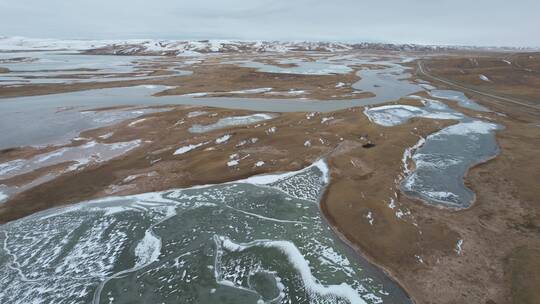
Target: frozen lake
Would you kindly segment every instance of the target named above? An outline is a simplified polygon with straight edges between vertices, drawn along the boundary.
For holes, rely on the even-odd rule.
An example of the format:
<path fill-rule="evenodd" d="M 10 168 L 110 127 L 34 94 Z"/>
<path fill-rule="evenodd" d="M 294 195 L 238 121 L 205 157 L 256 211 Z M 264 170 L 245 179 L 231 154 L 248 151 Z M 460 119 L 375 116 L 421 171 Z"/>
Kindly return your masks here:
<path fill-rule="evenodd" d="M 322 160 L 313 165 L 299 171 L 275 175 L 259 176 L 232 183 L 175 190 L 124 197 L 112 197 L 43 212 L 0 226 L 0 239 L 3 243 L 0 253 L 0 301 L 5 303 L 258 303 L 411 303 L 399 288 L 380 273 L 350 257 L 324 224 L 319 213 L 318 201 L 328 181 L 328 169 Z"/>

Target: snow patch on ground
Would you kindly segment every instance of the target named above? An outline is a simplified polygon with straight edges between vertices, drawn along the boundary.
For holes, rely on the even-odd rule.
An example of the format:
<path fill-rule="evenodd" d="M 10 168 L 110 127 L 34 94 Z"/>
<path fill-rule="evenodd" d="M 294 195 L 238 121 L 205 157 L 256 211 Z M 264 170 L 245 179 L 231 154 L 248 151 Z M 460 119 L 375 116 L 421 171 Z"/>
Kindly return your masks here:
<path fill-rule="evenodd" d="M 6 201 L 9 197 L 9 196 L 0 191 L 0 203 Z"/>
<path fill-rule="evenodd" d="M 394 209 L 396 207 L 395 200 L 392 198 L 391 198 L 389 203 L 388 206 L 390 209 Z"/>
<path fill-rule="evenodd" d="M 458 255 L 462 255 L 462 251 L 463 239 L 460 239 L 456 244 L 456 246 L 455 250 L 457 254 Z"/>
<path fill-rule="evenodd" d="M 127 177 L 122 180 L 122 183 L 128 183 L 134 180 L 144 176 L 151 177 L 156 176 L 159 174 L 155 171 L 152 171 L 152 172 L 140 174 L 132 175 L 127 176 Z"/>
<path fill-rule="evenodd" d="M 274 183 L 287 178 L 308 170 L 314 167 L 318 168 L 322 172 L 323 176 L 323 180 L 326 184 L 329 180 L 329 170 L 327 165 L 325 161 L 321 159 L 309 166 L 305 168 L 298 171 L 287 172 L 280 174 L 272 174 L 258 175 L 250 177 L 249 178 L 237 181 L 237 183 L 245 183 L 257 185 L 265 185 Z"/>
<path fill-rule="evenodd" d="M 194 125 L 189 128 L 189 132 L 194 133 L 203 133 L 215 130 L 233 126 L 247 125 L 262 121 L 269 120 L 275 118 L 275 115 L 264 113 L 258 113 L 250 115 L 242 116 L 236 116 L 221 118 L 216 122 L 212 124 L 206 125 L 202 125 L 198 124 Z"/>
<path fill-rule="evenodd" d="M 113 136 L 115 134 L 112 132 L 104 134 L 100 136 L 97 136 L 102 139 L 107 139 Z"/>
<path fill-rule="evenodd" d="M 253 144 L 257 142 L 258 140 L 259 139 L 255 137 L 253 138 L 248 139 L 244 140 L 241 140 L 237 145 L 236 143 L 236 147 L 240 147 L 245 145 L 248 144 Z"/>
<path fill-rule="evenodd" d="M 179 155 L 184 154 L 195 149 L 204 145 L 208 144 L 210 142 L 203 142 L 196 144 L 192 144 L 178 148 L 173 154 L 174 155 Z"/>
<path fill-rule="evenodd" d="M 227 166 L 230 167 L 236 166 L 240 163 L 239 162 L 238 160 L 231 160 L 227 162 Z"/>
<path fill-rule="evenodd" d="M 272 88 L 257 88 L 253 89 L 249 89 L 233 91 L 226 92 L 226 93 L 233 94 L 255 94 L 264 93 L 272 91 Z"/>
<path fill-rule="evenodd" d="M 193 112 L 189 112 L 187 115 L 188 118 L 192 118 L 207 114 L 209 112 L 203 111 L 191 111 Z"/>
<path fill-rule="evenodd" d="M 373 225 L 374 220 L 373 215 L 371 211 L 369 211 L 366 215 L 365 217 L 367 218 L 370 225 Z"/>
<path fill-rule="evenodd" d="M 332 116 L 330 117 L 324 117 L 321 119 L 321 123 L 324 123 L 334 119 L 334 117 Z"/>
<path fill-rule="evenodd" d="M 227 134 L 225 135 L 224 135 L 220 137 L 215 140 L 215 143 L 218 144 L 226 143 L 231 137 L 231 135 Z"/>
<path fill-rule="evenodd" d="M 132 122 L 127 125 L 130 127 L 131 127 L 135 126 L 140 123 L 147 120 L 147 118 L 141 118 L 143 119 L 139 119 Z"/>
<path fill-rule="evenodd" d="M 274 134 L 277 130 L 278 129 L 274 126 L 266 130 L 266 133 L 269 134 Z"/>

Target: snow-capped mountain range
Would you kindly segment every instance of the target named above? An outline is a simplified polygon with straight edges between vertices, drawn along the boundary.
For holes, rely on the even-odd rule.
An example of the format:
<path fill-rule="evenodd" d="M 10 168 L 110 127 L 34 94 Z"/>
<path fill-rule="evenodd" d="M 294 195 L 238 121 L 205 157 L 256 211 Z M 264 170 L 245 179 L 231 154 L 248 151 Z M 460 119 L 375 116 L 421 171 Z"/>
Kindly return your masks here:
<path fill-rule="evenodd" d="M 61 50 L 78 51 L 91 54 L 134 55 L 168 55 L 172 56 L 193 55 L 212 53 L 243 53 L 256 52 L 260 53 L 269 52 L 315 51 L 322 52 L 336 52 L 365 49 L 399 51 L 437 51 L 460 50 L 477 50 L 485 48 L 454 46 L 421 45 L 411 44 L 359 43 L 317 42 L 302 41 L 298 42 L 270 41 L 243 41 L 221 40 L 205 40 L 193 41 L 137 39 L 125 40 L 72 40 L 40 39 L 20 37 L 10 37 L 0 36 L 0 51 L 47 50 Z M 508 50 L 508 48 L 488 48 L 492 50 L 497 50 L 501 51 Z"/>

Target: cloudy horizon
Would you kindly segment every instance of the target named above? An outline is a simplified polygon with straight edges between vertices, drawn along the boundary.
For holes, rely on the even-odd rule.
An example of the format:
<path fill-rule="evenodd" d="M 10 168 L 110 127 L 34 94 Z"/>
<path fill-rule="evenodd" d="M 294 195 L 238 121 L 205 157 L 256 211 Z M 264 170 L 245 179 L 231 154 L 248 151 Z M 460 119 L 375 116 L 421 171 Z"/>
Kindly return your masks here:
<path fill-rule="evenodd" d="M 473 2 L 462 0 L 441 3 L 425 0 L 417 0 L 413 2 L 391 1 L 383 3 L 373 0 L 337 0 L 330 3 L 307 0 L 286 1 L 282 0 L 239 0 L 223 1 L 213 0 L 187 1 L 163 0 L 159 1 L 141 0 L 94 0 L 90 2 L 81 0 L 29 0 L 15 3 L 8 0 L 0 0 L 0 35 L 42 38 L 75 39 L 199 39 L 278 40 L 317 40 L 324 41 L 406 43 L 452 45 L 507 46 L 540 47 L 540 20 L 537 16 L 540 9 L 540 3 L 530 0 L 522 0 L 511 2 L 500 0 L 481 0 Z"/>

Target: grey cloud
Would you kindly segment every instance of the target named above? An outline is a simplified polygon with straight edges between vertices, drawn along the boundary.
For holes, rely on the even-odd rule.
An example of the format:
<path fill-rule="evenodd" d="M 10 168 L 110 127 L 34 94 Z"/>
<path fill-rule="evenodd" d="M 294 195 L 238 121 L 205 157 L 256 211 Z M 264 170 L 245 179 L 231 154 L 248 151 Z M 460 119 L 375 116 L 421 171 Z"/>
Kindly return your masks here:
<path fill-rule="evenodd" d="M 53 38 L 137 38 L 190 39 L 206 38 L 308 40 L 409 42 L 418 43 L 540 46 L 540 21 L 538 17 L 540 2 L 531 0 L 504 1 L 500 0 L 438 0 L 411 0 L 407 1 L 393 0 L 336 0 L 332 1 L 306 0 L 202 0 L 195 1 L 177 0 L 69 0 L 28 0 L 24 1 L 0 0 L 0 35 L 16 35 Z"/>

